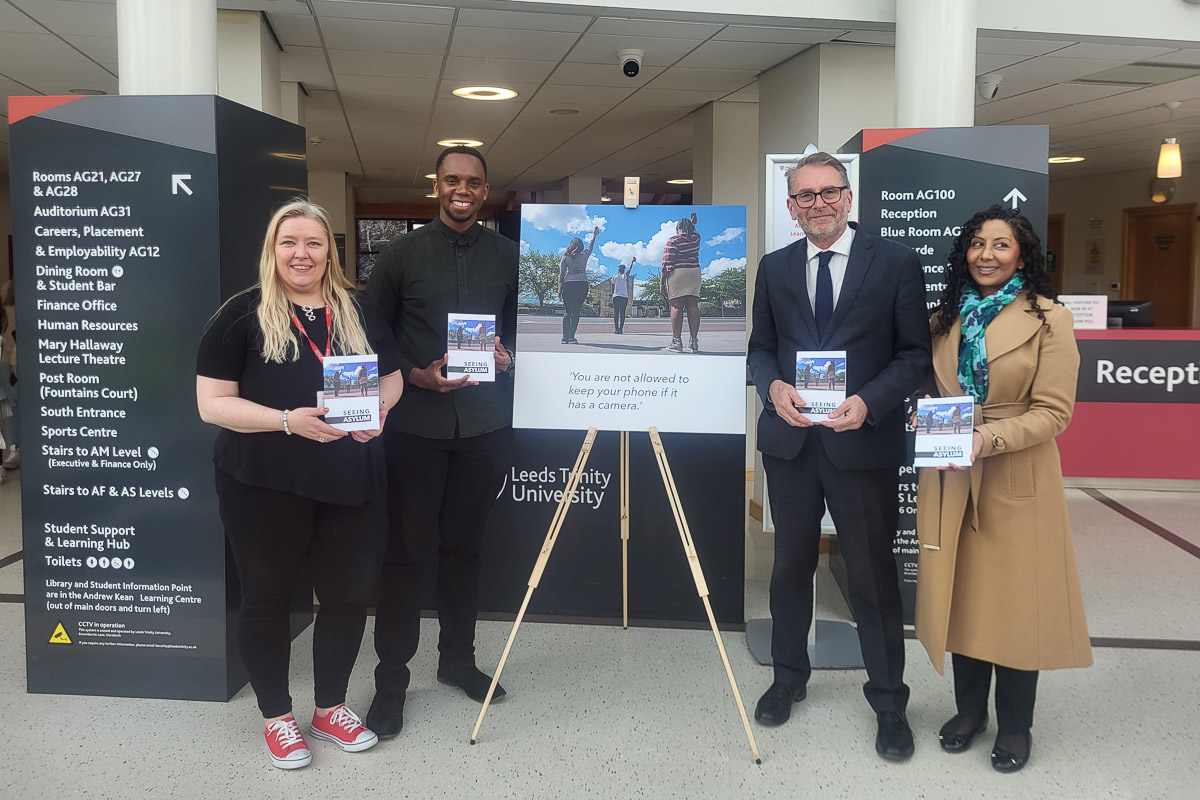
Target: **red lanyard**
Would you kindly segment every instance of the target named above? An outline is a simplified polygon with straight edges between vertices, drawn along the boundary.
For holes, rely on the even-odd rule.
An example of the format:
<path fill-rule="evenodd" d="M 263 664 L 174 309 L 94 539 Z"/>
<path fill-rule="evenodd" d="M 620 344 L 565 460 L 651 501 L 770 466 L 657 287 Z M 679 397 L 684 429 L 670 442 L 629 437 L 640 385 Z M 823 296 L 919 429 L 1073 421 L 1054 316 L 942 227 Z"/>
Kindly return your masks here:
<path fill-rule="evenodd" d="M 294 313 L 294 309 L 290 311 L 292 321 L 305 339 L 320 362 L 323 364 L 324 359 L 330 356 L 332 352 L 331 348 L 332 340 L 332 315 L 330 305 L 326 302 L 325 312 L 327 331 L 327 342 L 324 357 L 315 344 L 300 321 Z"/>

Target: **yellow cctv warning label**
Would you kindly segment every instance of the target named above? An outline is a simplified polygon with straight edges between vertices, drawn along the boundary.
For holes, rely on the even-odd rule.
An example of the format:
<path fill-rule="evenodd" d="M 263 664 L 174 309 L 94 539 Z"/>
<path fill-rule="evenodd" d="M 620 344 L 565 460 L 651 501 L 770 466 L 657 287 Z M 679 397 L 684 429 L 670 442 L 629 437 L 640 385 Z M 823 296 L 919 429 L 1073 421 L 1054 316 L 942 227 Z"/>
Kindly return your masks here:
<path fill-rule="evenodd" d="M 49 640 L 49 643 L 54 644 L 72 644 L 71 640 L 60 621 L 57 625 Z"/>

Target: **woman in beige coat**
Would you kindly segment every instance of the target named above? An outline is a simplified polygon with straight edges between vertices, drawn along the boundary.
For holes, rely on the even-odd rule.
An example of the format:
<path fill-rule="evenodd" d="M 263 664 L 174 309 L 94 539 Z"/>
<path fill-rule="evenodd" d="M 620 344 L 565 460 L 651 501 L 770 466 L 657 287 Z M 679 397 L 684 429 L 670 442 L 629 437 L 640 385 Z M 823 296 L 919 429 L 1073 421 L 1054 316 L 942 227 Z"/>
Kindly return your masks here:
<path fill-rule="evenodd" d="M 1028 762 L 1032 741 L 1030 734 L 1038 670 L 1089 666 L 1092 662 L 1055 438 L 1065 429 L 1072 415 L 1079 361 L 1070 312 L 1053 301 L 1040 241 L 1027 219 L 1015 210 L 996 205 L 970 218 L 954 242 L 947 271 L 947 287 L 932 318 L 934 382 L 938 396 L 973 395 L 977 401 L 971 466 L 921 470 L 918 505 L 919 559 L 915 630 L 939 674 L 944 670 L 945 651 L 952 654 L 957 714 L 940 729 L 941 748 L 949 752 L 963 752 L 987 725 L 987 705 L 992 673 L 996 673 L 997 736 L 991 759 L 998 772 L 1016 772 Z"/>

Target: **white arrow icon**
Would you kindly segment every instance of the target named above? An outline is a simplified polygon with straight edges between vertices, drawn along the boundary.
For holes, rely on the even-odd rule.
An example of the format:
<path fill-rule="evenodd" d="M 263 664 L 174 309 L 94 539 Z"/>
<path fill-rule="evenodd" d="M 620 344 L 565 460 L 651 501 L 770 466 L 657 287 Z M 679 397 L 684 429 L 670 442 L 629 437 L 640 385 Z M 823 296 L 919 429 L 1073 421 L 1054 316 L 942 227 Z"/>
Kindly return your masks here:
<path fill-rule="evenodd" d="M 1010 202 L 1013 209 L 1018 208 L 1018 202 L 1026 201 L 1028 198 L 1020 192 L 1021 191 L 1015 187 L 1003 198 L 1005 202 Z"/>
<path fill-rule="evenodd" d="M 193 177 L 189 174 L 172 174 L 172 195 L 178 195 L 181 188 L 188 196 L 193 195 L 192 191 L 185 182 Z"/>

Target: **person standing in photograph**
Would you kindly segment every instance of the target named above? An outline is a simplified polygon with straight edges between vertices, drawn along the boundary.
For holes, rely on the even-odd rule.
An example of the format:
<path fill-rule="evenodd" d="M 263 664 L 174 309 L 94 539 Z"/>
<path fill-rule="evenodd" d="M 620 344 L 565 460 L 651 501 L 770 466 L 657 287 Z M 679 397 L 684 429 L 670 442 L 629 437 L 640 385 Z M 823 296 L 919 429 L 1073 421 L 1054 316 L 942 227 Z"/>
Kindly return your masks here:
<path fill-rule="evenodd" d="M 626 316 L 626 311 L 634 286 L 634 278 L 633 265 L 636 261 L 636 257 L 632 257 L 627 272 L 625 264 L 619 265 L 617 275 L 611 278 L 614 328 L 615 334 L 622 334 Z"/>
<path fill-rule="evenodd" d="M 1039 671 L 1091 666 L 1092 657 L 1056 439 L 1072 418 L 1080 360 L 1071 312 L 1057 303 L 1047 275 L 1045 253 L 1030 221 L 1016 209 L 995 205 L 969 218 L 951 247 L 943 294 L 932 318 L 934 392 L 939 396 L 971 395 L 980 409 L 981 423 L 973 429 L 972 466 L 920 470 L 917 514 L 919 548 L 915 631 L 939 674 L 950 652 L 957 712 L 938 732 L 943 751 L 962 753 L 987 726 L 993 672 L 997 733 L 990 759 L 995 770 L 1008 774 L 1023 769 L 1031 756 L 1033 716 Z"/>
<path fill-rule="evenodd" d="M 594 226 L 590 242 L 585 250 L 582 240 L 577 237 L 571 239 L 560 261 L 558 292 L 564 303 L 564 310 L 562 344 L 578 344 L 576 337 L 582 307 L 587 297 L 589 285 L 587 269 L 588 261 L 592 254 L 599 228 Z"/>
<path fill-rule="evenodd" d="M 219 427 L 214 453 L 217 505 L 240 582 L 242 601 L 237 632 L 239 649 L 264 720 L 266 744 L 272 765 L 286 770 L 308 765 L 312 755 L 292 711 L 289 682 L 291 600 L 304 564 L 320 604 L 311 638 L 315 708 L 310 727 L 312 735 L 352 752 L 368 749 L 379 741 L 346 704 L 347 687 L 359 650 L 385 532 L 384 499 L 385 468 L 379 430 L 346 432 L 329 425 L 321 418 L 329 409 L 311 406 L 323 382 L 323 360 L 330 355 L 377 354 L 384 376 L 379 400 L 381 428 L 402 392 L 403 380 L 392 334 L 376 310 L 343 276 L 326 211 L 300 198 L 280 208 L 269 221 L 259 262 L 259 284 L 226 301 L 209 323 L 197 354 L 196 398 L 201 419 Z"/>
<path fill-rule="evenodd" d="M 845 557 L 849 592 L 867 676 L 864 693 L 877 718 L 876 752 L 887 760 L 905 760 L 913 754 L 913 736 L 905 715 L 909 691 L 904 682 L 904 638 L 901 601 L 893 544 L 898 524 L 898 468 L 909 461 L 904 402 L 930 372 L 930 348 L 923 268 L 917 254 L 906 246 L 867 234 L 848 222 L 852 196 L 845 168 L 835 156 L 819 152 L 803 158 L 787 171 L 789 211 L 806 237 L 761 259 L 757 275 L 747 361 L 764 409 L 758 419 L 757 442 L 763 457 L 775 530 L 775 556 L 770 588 L 774 682 L 757 703 L 755 718 L 766 726 L 787 722 L 794 703 L 805 699 L 811 668 L 806 644 L 813 613 L 813 576 L 818 562 L 822 516 L 828 507 Z M 812 419 L 798 411 L 806 404 L 790 380 L 798 350 L 846 350 L 846 399 L 825 418 Z"/>
<path fill-rule="evenodd" d="M 486 161 L 476 149 L 458 146 L 446 149 L 437 158 L 433 187 L 439 202 L 439 215 L 429 224 L 396 239 L 382 248 L 366 292 L 377 301 L 395 334 L 408 386 L 384 438 L 388 462 L 389 541 L 383 564 L 376 620 L 376 695 L 367 716 L 368 724 L 383 738 L 394 736 L 402 729 L 405 695 L 411 679 L 408 663 L 416 653 L 420 635 L 423 568 L 431 547 L 437 546 L 437 608 L 440 630 L 437 681 L 462 689 L 474 701 L 484 700 L 492 679 L 476 667 L 474 645 L 480 574 L 480 554 L 488 516 L 510 462 L 513 385 L 511 375 L 516 329 L 518 286 L 518 244 L 476 222 L 488 192 Z M 495 382 L 478 383 L 465 376 L 450 381 L 444 376 L 447 318 L 450 313 L 495 314 Z M 506 694 L 498 685 L 494 700 Z"/>
<path fill-rule="evenodd" d="M 361 396 L 366 396 L 368 393 L 368 386 L 367 369 L 365 365 L 361 364 L 356 368 L 356 378 Z"/>
<path fill-rule="evenodd" d="M 699 258 L 701 235 L 696 231 L 697 216 L 694 211 L 688 218 L 681 218 L 676 225 L 676 233 L 665 244 L 660 278 L 660 291 L 669 302 L 672 332 L 672 342 L 666 349 L 673 352 L 683 352 L 682 332 L 683 320 L 686 313 L 690 336 L 689 349 L 693 354 L 699 351 L 698 334 L 700 326 L 699 300 L 701 281 Z"/>
<path fill-rule="evenodd" d="M 961 433 L 962 417 L 962 411 L 960 406 L 955 405 L 951 412 L 951 423 L 953 427 L 953 433 L 957 435 Z"/>

